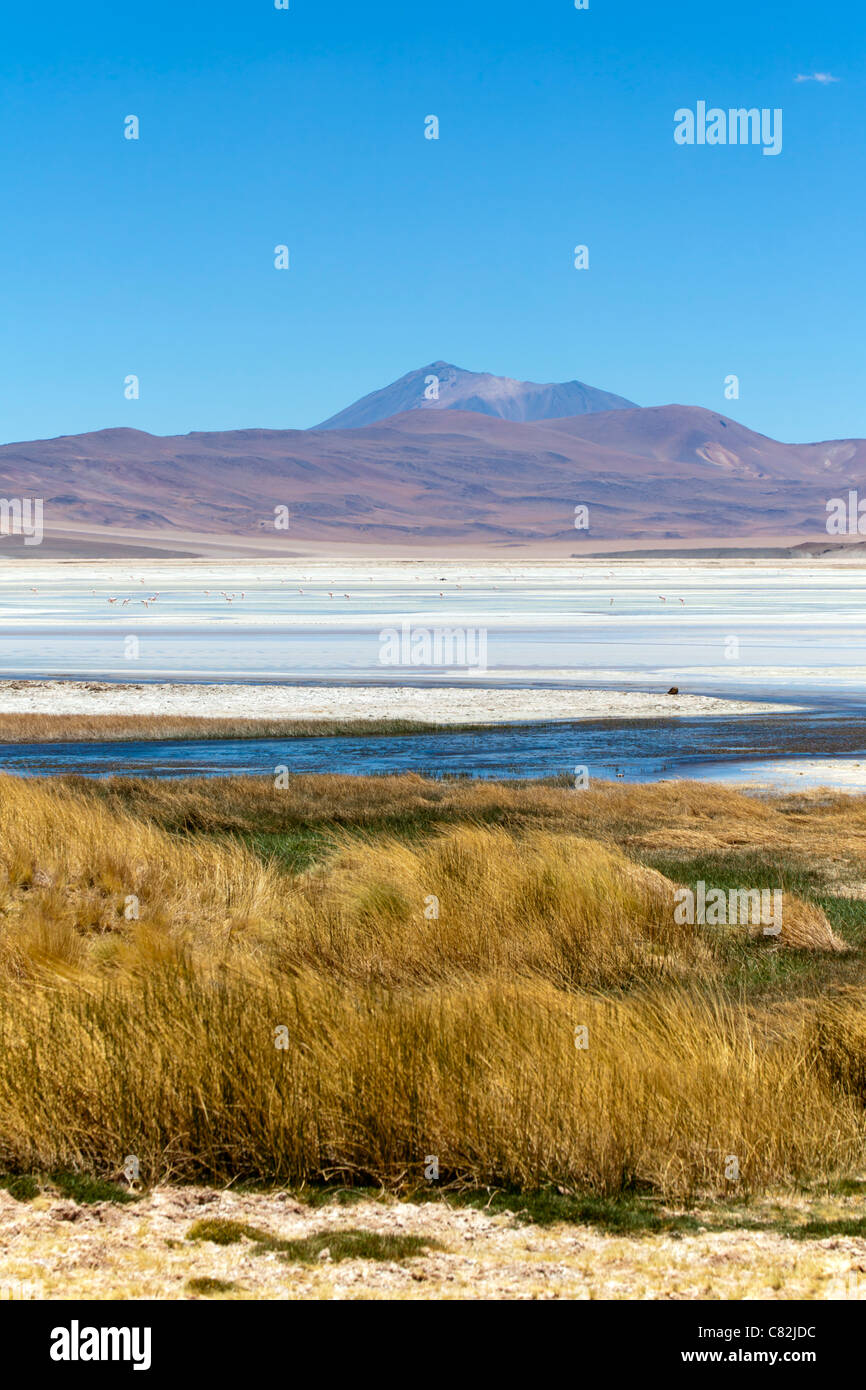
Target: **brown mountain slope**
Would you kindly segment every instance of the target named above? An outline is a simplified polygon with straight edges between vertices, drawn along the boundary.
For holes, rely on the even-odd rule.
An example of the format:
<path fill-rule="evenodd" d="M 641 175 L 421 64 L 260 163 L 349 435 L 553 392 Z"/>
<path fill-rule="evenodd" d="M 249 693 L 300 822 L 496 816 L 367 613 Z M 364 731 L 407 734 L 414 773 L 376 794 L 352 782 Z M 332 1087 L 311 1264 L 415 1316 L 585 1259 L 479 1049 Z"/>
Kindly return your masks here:
<path fill-rule="evenodd" d="M 0 447 L 0 497 L 44 497 L 46 535 L 89 527 L 106 535 L 175 536 L 180 547 L 188 534 L 374 547 L 464 545 L 493 550 L 529 543 L 579 549 L 582 542 L 713 538 L 819 537 L 825 533 L 826 499 L 846 494 L 866 473 L 866 440 L 848 440 L 806 445 L 781 444 L 710 411 L 681 405 L 596 413 L 559 420 L 522 423 L 465 411 L 412 411 L 360 429 L 317 431 L 246 430 L 162 437 L 122 428 Z M 274 533 L 274 508 L 289 507 L 290 531 Z M 589 531 L 574 529 L 575 506 L 589 507 Z M 0 536 L 0 556 L 18 539 Z"/>

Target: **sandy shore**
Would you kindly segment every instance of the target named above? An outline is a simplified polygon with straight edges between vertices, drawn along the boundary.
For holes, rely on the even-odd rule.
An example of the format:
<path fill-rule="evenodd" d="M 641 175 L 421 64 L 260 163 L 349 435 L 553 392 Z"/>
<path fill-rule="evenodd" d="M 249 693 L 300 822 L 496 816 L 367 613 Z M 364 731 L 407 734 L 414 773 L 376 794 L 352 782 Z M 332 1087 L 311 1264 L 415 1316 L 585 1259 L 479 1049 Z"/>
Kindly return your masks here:
<path fill-rule="evenodd" d="M 307 686 L 232 684 L 114 684 L 93 682 L 7 680 L 0 682 L 0 714 L 176 716 L 315 719 L 404 719 L 449 724 L 502 723 L 527 720 L 563 721 L 617 718 L 685 717 L 794 712 L 798 707 L 694 695 L 577 689 L 483 689 L 459 687 Z"/>

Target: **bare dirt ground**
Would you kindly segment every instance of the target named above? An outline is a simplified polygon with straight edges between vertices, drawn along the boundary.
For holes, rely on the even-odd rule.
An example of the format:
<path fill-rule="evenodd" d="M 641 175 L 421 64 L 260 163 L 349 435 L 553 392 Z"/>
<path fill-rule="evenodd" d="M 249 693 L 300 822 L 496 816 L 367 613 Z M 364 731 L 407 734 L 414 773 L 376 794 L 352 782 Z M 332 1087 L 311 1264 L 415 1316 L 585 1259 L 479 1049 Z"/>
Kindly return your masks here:
<path fill-rule="evenodd" d="M 720 1221 L 718 1203 L 691 1213 L 708 1226 L 686 1234 L 609 1235 L 589 1225 L 534 1225 L 512 1212 L 490 1212 L 437 1199 L 426 1202 L 364 1199 L 348 1204 L 306 1205 L 289 1193 L 241 1194 L 191 1187 L 161 1187 L 134 1203 L 81 1204 L 44 1195 L 24 1203 L 0 1191 L 0 1298 L 114 1299 L 217 1297 L 235 1299 L 412 1299 L 429 1300 L 594 1299 L 619 1300 L 866 1299 L 866 1238 L 833 1235 L 825 1239 L 795 1239 L 771 1229 L 774 1217 L 835 1219 L 855 1216 L 863 1199 L 829 1198 L 805 1211 L 801 1199 L 783 1197 L 749 1203 L 748 1220 L 769 1222 L 766 1230 L 718 1229 L 736 1223 L 732 1207 Z M 227 1246 L 187 1237 L 201 1219 L 240 1221 L 278 1238 L 294 1240 L 324 1233 L 331 1241 L 347 1230 L 426 1238 L 440 1247 L 403 1260 L 332 1259 L 327 1245 L 309 1264 L 244 1239 Z M 218 1280 L 224 1288 L 190 1288 L 190 1280 Z"/>

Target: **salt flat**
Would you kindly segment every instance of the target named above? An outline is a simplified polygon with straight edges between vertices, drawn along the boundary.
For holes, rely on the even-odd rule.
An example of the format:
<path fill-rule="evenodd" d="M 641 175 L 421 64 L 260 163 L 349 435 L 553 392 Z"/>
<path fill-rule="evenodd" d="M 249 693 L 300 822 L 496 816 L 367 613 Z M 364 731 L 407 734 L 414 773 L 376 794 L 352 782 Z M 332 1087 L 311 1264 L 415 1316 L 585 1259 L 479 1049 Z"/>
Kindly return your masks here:
<path fill-rule="evenodd" d="M 859 758 L 836 757 L 832 758 L 809 757 L 767 759 L 762 761 L 743 760 L 729 766 L 723 764 L 703 765 L 693 774 L 686 771 L 682 775 L 744 788 L 767 789 L 775 791 L 830 788 L 840 792 L 866 793 L 866 754 Z"/>
<path fill-rule="evenodd" d="M 0 713 L 200 716 L 205 717 L 275 717 L 304 720 L 327 719 L 404 719 L 447 724 L 501 723 L 524 720 L 584 720 L 606 718 L 684 717 L 793 711 L 795 707 L 684 694 L 675 696 L 637 691 L 388 686 L 306 686 L 251 684 L 111 684 L 65 681 L 1 681 L 0 686 Z"/>
<path fill-rule="evenodd" d="M 135 562 L 27 560 L 0 560 L 0 676 L 104 678 L 121 681 L 307 681 L 405 684 L 444 677 L 440 666 L 385 661 L 382 636 L 390 629 L 484 633 L 485 661 L 447 670 L 448 684 L 485 681 L 510 686 L 541 680 L 574 688 L 599 682 L 617 688 L 678 685 L 686 694 L 797 701 L 822 692 L 858 693 L 866 688 L 866 663 L 860 633 L 866 608 L 866 566 L 798 561 L 436 561 L 183 561 Z M 557 717 L 555 700 L 537 706 L 537 717 Z"/>

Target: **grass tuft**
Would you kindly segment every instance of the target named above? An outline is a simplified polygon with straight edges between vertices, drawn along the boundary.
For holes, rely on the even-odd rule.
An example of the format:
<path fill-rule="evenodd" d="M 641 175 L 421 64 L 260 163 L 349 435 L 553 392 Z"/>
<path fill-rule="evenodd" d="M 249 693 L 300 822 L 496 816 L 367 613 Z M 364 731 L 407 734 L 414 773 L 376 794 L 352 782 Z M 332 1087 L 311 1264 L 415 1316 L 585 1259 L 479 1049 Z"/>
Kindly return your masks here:
<path fill-rule="evenodd" d="M 576 1216 L 656 1229 L 668 1219 L 657 1203 L 731 1194 L 729 1158 L 737 1158 L 737 1194 L 856 1178 L 866 1170 L 866 1059 L 863 903 L 855 896 L 866 879 L 866 798 L 760 799 L 697 784 L 571 791 L 559 786 L 428 782 L 419 777 L 358 779 L 298 777 L 281 793 L 262 778 L 177 782 L 0 779 L 0 1164 L 9 1173 L 53 1174 L 53 1188 L 79 1201 L 132 1201 L 136 1194 L 105 1179 L 135 1153 L 150 1184 L 172 1180 L 418 1191 L 430 1156 L 438 1158 L 441 1191 L 573 1192 Z M 782 887 L 801 933 L 791 941 L 675 924 L 671 905 L 675 882 L 760 887 L 759 857 L 768 886 Z M 239 1236 L 265 1248 L 270 1238 L 250 1227 Z"/>
<path fill-rule="evenodd" d="M 271 1238 L 266 1233 L 251 1225 L 224 1218 L 210 1218 L 197 1221 L 190 1229 L 185 1238 L 189 1241 L 205 1241 L 224 1246 L 238 1243 L 245 1239 L 259 1243 L 269 1242 Z"/>
<path fill-rule="evenodd" d="M 190 1294 L 207 1296 L 235 1292 L 238 1287 L 235 1283 L 208 1276 L 192 1277 L 186 1281 L 185 1288 Z"/>
<path fill-rule="evenodd" d="M 335 1262 L 351 1259 L 397 1262 L 422 1255 L 428 1251 L 442 1249 L 441 1244 L 428 1238 L 400 1233 L 382 1234 L 374 1231 L 358 1229 L 345 1229 L 315 1233 L 305 1238 L 282 1242 L 280 1248 L 287 1263 L 313 1263 L 325 1258 Z"/>
<path fill-rule="evenodd" d="M 440 1249 L 438 1243 L 429 1239 L 400 1233 L 385 1234 L 353 1228 L 314 1233 L 301 1239 L 280 1239 L 248 1224 L 222 1218 L 198 1220 L 191 1228 L 186 1237 L 188 1241 L 206 1241 L 220 1245 L 231 1245 L 247 1239 L 255 1244 L 256 1253 L 277 1252 L 289 1263 L 313 1263 L 325 1257 L 333 1261 L 352 1259 L 396 1261 L 422 1254 L 428 1249 Z"/>
<path fill-rule="evenodd" d="M 36 1178 L 31 1175 L 2 1175 L 0 1179 L 0 1188 L 6 1191 L 16 1200 L 22 1202 L 31 1201 L 39 1195 L 41 1189 Z"/>

